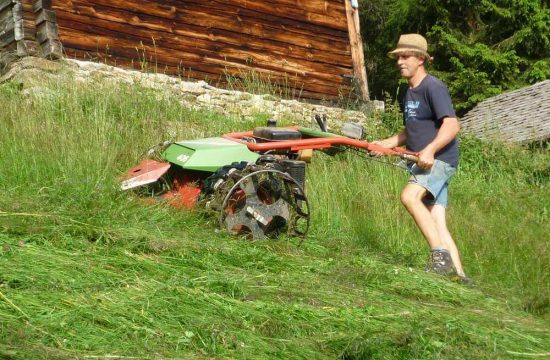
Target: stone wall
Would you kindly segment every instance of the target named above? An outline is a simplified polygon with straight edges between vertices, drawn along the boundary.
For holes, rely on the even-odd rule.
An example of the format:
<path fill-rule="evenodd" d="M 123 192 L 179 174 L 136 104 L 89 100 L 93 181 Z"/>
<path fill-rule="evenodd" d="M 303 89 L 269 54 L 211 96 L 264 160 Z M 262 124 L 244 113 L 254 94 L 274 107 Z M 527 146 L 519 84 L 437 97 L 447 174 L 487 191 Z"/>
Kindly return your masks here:
<path fill-rule="evenodd" d="M 24 88 L 24 93 L 30 96 L 40 92 L 45 78 L 54 78 L 62 73 L 72 81 L 83 83 L 95 81 L 110 81 L 138 86 L 157 90 L 173 94 L 180 98 L 182 106 L 197 110 L 206 109 L 219 112 L 226 115 L 240 118 L 244 120 L 249 119 L 259 114 L 264 114 L 276 120 L 284 119 L 293 123 L 305 126 L 311 126 L 314 114 L 327 115 L 329 130 L 338 131 L 341 125 L 346 122 L 353 122 L 363 124 L 366 128 L 368 133 L 375 130 L 380 124 L 371 119 L 367 120 L 366 111 L 379 111 L 383 109 L 383 102 L 377 102 L 369 103 L 369 109 L 364 111 L 351 111 L 336 107 L 326 106 L 294 100 L 285 100 L 269 94 L 259 95 L 238 91 L 221 89 L 210 85 L 203 81 L 186 81 L 167 75 L 123 69 L 99 63 L 67 59 L 59 61 L 52 61 L 42 58 L 26 57 L 4 65 L 3 75 L 0 76 L 0 83 L 8 81 L 16 81 L 21 83 Z M 0 59 L 0 71 L 2 68 Z"/>

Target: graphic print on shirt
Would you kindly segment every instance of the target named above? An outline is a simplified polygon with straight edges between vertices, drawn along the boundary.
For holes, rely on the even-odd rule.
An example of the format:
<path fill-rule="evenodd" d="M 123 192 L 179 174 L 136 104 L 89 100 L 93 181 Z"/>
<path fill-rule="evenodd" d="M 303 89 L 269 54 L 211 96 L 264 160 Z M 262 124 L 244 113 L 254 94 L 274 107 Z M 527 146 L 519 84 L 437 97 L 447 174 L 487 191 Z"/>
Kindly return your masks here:
<path fill-rule="evenodd" d="M 413 101 L 409 100 L 406 104 L 405 109 L 406 116 L 407 118 L 412 117 L 416 117 L 417 115 L 417 109 L 419 108 L 420 102 L 421 101 Z"/>

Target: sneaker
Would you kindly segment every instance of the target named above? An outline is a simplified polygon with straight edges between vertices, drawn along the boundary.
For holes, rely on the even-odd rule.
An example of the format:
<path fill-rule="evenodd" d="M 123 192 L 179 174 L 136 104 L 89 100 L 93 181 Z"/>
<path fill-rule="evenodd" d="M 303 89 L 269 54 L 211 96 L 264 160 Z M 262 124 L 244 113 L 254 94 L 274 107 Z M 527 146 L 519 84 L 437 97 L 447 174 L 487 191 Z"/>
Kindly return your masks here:
<path fill-rule="evenodd" d="M 454 265 L 450 254 L 447 250 L 443 249 L 437 249 L 431 251 L 430 259 L 426 267 L 425 272 L 432 272 L 441 275 L 447 276 L 451 275 L 456 274 L 456 270 Z"/>
<path fill-rule="evenodd" d="M 472 287 L 471 288 L 475 287 L 475 285 L 472 279 L 464 275 L 462 276 L 459 275 L 458 278 L 458 283 L 459 283 L 468 287 Z"/>

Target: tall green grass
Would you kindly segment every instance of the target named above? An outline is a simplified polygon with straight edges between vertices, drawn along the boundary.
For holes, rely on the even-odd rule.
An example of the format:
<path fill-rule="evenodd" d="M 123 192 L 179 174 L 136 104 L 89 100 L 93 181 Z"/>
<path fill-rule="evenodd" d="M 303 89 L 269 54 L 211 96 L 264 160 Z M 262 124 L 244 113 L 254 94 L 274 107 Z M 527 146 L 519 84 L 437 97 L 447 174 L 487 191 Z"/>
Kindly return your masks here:
<path fill-rule="evenodd" d="M 225 72 L 223 80 L 224 86 L 232 90 L 241 91 L 253 94 L 260 95 L 270 94 L 271 95 L 283 99 L 294 99 L 299 100 L 302 96 L 302 87 L 287 76 L 282 80 L 280 84 L 270 79 L 269 75 L 266 75 L 254 70 L 250 71 L 239 70 L 234 73 L 227 71 Z"/>
<path fill-rule="evenodd" d="M 548 205 L 550 201 L 548 174 L 548 151 L 533 152 L 510 148 L 502 144 L 498 147 L 482 144 L 474 139 L 462 138 L 463 153 L 462 164 L 450 187 L 450 205 L 447 213 L 449 228 L 459 247 L 467 274 L 473 277 L 480 286 L 492 290 L 494 294 L 513 294 L 521 304 L 515 304 L 538 314 L 548 314 L 550 303 L 549 266 L 550 262 Z M 316 194 L 313 209 L 322 208 L 322 222 L 329 228 L 345 229 L 351 232 L 350 236 L 353 246 L 375 252 L 393 263 L 419 268 L 426 262 L 427 245 L 410 217 L 400 204 L 399 194 L 409 175 L 402 169 L 355 157 L 345 155 L 327 162 L 313 164 L 309 169 L 310 176 L 320 179 L 307 190 Z"/>
<path fill-rule="evenodd" d="M 318 152 L 308 169 L 306 190 L 312 205 L 312 230 L 301 248 L 295 238 L 264 242 L 250 242 L 216 231 L 215 221 L 196 211 L 178 212 L 160 203 L 147 205 L 118 190 L 118 176 L 142 159 L 148 147 L 166 140 L 214 136 L 263 124 L 265 116 L 247 122 L 204 111 L 191 111 L 180 106 L 178 98 L 151 90 L 107 83 L 76 84 L 69 78 L 60 78 L 30 96 L 13 84 L 0 84 L 0 189 L 0 356 L 14 359 L 125 356 L 141 358 L 380 358 L 510 358 L 548 354 L 548 199 L 548 149 L 529 151 L 464 139 L 462 166 L 451 186 L 450 226 L 462 250 L 465 267 L 479 285 L 472 290 L 422 272 L 427 249 L 412 221 L 398 203 L 399 191 L 408 176 L 402 170 L 348 154 L 330 157 Z"/>

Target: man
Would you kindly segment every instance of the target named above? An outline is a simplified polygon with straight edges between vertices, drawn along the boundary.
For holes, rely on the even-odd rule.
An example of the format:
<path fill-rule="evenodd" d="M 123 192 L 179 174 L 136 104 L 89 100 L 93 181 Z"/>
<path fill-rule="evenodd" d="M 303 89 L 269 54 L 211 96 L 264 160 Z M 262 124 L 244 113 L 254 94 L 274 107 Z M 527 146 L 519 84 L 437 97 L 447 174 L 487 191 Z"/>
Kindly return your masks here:
<path fill-rule="evenodd" d="M 409 86 L 404 101 L 404 120 L 405 128 L 399 133 L 389 138 L 374 143 L 386 148 L 391 148 L 406 145 L 409 150 L 418 152 L 419 161 L 411 167 L 412 175 L 401 194 L 401 201 L 413 218 L 431 248 L 431 256 L 426 271 L 432 272 L 447 276 L 457 274 L 462 282 L 471 283 L 465 275 L 461 263 L 458 250 L 446 224 L 446 211 L 449 179 L 454 175 L 458 162 L 459 151 L 456 136 L 459 131 L 459 126 L 447 88 L 440 80 L 428 74 L 425 69 L 426 63 L 432 59 L 428 53 L 426 39 L 419 34 L 405 34 L 400 37 L 396 49 L 388 53 L 389 57 L 396 59 L 401 76 L 407 80 Z"/>

